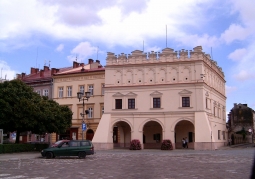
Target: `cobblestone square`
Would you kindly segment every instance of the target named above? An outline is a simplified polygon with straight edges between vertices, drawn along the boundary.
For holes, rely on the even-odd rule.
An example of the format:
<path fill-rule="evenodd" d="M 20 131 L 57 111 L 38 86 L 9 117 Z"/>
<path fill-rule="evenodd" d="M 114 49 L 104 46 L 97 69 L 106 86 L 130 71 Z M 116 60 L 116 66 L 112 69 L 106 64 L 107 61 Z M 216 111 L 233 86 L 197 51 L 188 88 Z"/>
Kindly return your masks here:
<path fill-rule="evenodd" d="M 96 151 L 96 154 L 91 156 L 87 156 L 86 159 L 79 159 L 75 157 L 63 157 L 52 159 L 46 159 L 41 157 L 39 153 L 0 154 L 0 179 L 15 179 L 19 178 L 30 179 L 49 179 L 53 178 L 70 179 L 98 179 L 102 178 L 109 179 L 118 178 L 122 179 L 126 178 L 147 179 L 153 178 L 162 179 L 176 179 L 181 178 L 202 179 L 207 178 L 246 179 L 250 178 L 251 169 L 254 157 L 254 148 L 239 148 L 235 149 L 208 151 L 180 150 L 167 151 L 153 150 L 129 151 L 131 150 L 116 150 Z"/>

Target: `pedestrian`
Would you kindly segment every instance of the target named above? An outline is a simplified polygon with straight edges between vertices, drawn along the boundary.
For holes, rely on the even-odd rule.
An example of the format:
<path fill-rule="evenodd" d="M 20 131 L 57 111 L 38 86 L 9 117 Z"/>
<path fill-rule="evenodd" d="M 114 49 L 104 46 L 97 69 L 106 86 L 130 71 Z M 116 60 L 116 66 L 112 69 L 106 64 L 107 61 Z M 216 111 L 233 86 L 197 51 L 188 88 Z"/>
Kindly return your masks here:
<path fill-rule="evenodd" d="M 186 142 L 184 138 L 182 140 L 182 145 L 184 149 L 185 147 Z"/>
<path fill-rule="evenodd" d="M 188 148 L 188 138 L 186 136 L 185 140 L 185 144 L 186 146 L 184 147 Z"/>

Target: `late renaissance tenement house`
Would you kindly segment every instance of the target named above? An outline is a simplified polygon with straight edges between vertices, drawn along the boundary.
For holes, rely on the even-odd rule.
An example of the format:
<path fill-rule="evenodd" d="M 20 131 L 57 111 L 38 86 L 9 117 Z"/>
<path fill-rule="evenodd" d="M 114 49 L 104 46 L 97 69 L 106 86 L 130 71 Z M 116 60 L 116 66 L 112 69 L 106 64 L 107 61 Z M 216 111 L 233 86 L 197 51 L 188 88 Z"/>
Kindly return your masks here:
<path fill-rule="evenodd" d="M 228 115 L 228 129 L 229 133 L 228 134 L 231 139 L 233 145 L 234 144 L 243 143 L 249 141 L 247 142 L 252 142 L 252 139 L 255 139 L 254 130 L 255 132 L 255 111 L 246 104 L 238 104 L 236 102 Z M 244 140 L 243 141 L 243 136 L 239 133 L 242 133 L 242 131 L 248 134 Z"/>
<path fill-rule="evenodd" d="M 72 125 L 71 128 L 66 131 L 66 134 L 52 134 L 52 141 L 66 138 L 69 139 L 82 139 L 84 136 L 84 139 L 92 140 L 102 115 L 104 111 L 104 92 L 105 74 L 105 70 L 101 65 L 99 60 L 94 61 L 91 58 L 86 66 L 82 63 L 73 62 L 73 68 L 69 70 L 62 72 L 53 74 L 53 99 L 61 105 L 69 106 L 73 113 Z M 90 98 L 85 103 L 84 110 L 88 110 L 88 114 L 85 117 L 85 122 L 87 125 L 87 129 L 83 135 L 82 128 L 82 114 L 84 114 L 83 107 L 83 102 L 78 100 L 77 96 L 77 92 L 85 92 L 90 91 Z"/>
<path fill-rule="evenodd" d="M 170 48 L 163 49 L 161 54 L 152 52 L 147 54 L 139 50 L 133 51 L 131 55 L 121 54 L 117 56 L 113 53 L 108 53 L 106 61 L 105 74 L 105 93 L 104 100 L 105 106 L 104 113 L 101 119 L 93 139 L 93 143 L 96 149 L 110 149 L 116 147 L 128 147 L 131 140 L 136 139 L 140 140 L 143 148 L 159 148 L 161 140 L 169 139 L 173 142 L 174 148 L 181 148 L 181 139 L 187 137 L 189 141 L 189 148 L 194 148 L 195 150 L 206 149 L 215 149 L 226 144 L 227 135 L 225 111 L 226 107 L 225 82 L 223 70 L 217 65 L 217 62 L 211 59 L 210 55 L 204 53 L 201 46 L 193 48 L 193 51 L 182 50 L 178 52 Z"/>

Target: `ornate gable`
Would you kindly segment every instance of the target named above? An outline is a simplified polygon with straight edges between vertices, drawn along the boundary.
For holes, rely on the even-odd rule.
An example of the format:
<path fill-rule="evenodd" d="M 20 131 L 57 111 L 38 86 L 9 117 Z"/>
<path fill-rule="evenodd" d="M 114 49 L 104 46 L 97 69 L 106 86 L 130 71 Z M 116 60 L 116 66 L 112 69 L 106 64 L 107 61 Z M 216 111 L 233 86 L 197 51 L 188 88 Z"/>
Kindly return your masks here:
<path fill-rule="evenodd" d="M 138 95 L 132 92 L 129 92 L 129 93 L 124 96 L 126 96 L 130 97 L 132 96 L 136 96 Z"/>
<path fill-rule="evenodd" d="M 124 94 L 117 92 L 119 93 L 115 93 L 115 94 L 111 96 L 116 97 L 124 97 L 126 95 L 122 95 Z"/>
<path fill-rule="evenodd" d="M 192 92 L 185 89 L 179 92 L 180 95 L 192 94 Z"/>
<path fill-rule="evenodd" d="M 152 96 L 162 96 L 162 93 L 158 92 L 159 91 L 154 91 L 154 92 L 149 95 Z"/>

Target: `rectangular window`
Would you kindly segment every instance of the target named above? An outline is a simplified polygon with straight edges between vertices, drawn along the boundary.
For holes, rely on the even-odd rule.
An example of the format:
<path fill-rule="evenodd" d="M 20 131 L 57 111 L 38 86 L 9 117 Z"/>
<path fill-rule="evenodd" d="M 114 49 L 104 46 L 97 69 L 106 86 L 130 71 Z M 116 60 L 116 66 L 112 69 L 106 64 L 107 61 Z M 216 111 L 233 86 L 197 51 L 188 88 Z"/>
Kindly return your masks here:
<path fill-rule="evenodd" d="M 94 95 L 94 92 L 93 94 L 94 89 L 93 85 L 89 85 L 88 88 L 89 93 L 90 91 L 90 95 Z"/>
<path fill-rule="evenodd" d="M 79 86 L 79 91 L 83 93 L 84 95 L 84 85 L 80 85 L 82 86 Z"/>
<path fill-rule="evenodd" d="M 102 84 L 101 89 L 101 94 L 104 95 L 104 90 L 105 84 Z"/>
<path fill-rule="evenodd" d="M 93 118 L 93 108 L 91 107 L 89 108 L 88 109 L 89 113 L 88 114 L 88 118 Z"/>
<path fill-rule="evenodd" d="M 135 99 L 128 99 L 128 109 L 135 109 Z"/>
<path fill-rule="evenodd" d="M 37 90 L 36 93 L 39 93 L 37 94 L 41 95 L 41 90 Z"/>
<path fill-rule="evenodd" d="M 122 109 L 122 99 L 115 99 L 115 109 Z"/>
<path fill-rule="evenodd" d="M 225 139 L 225 131 L 222 131 L 223 139 L 224 141 Z"/>
<path fill-rule="evenodd" d="M 219 129 L 218 131 L 218 139 L 219 141 L 221 139 L 220 134 L 221 136 L 221 131 Z"/>
<path fill-rule="evenodd" d="M 58 96 L 59 98 L 63 98 L 63 87 L 59 87 L 59 91 Z"/>
<path fill-rule="evenodd" d="M 69 86 L 67 88 L 67 97 L 71 97 L 72 95 L 72 88 L 73 87 Z"/>
<path fill-rule="evenodd" d="M 221 118 L 221 109 L 218 109 L 218 117 Z"/>
<path fill-rule="evenodd" d="M 216 116 L 216 107 L 214 107 L 213 112 L 214 116 Z"/>
<path fill-rule="evenodd" d="M 101 115 L 105 114 L 104 113 L 104 106 L 102 106 L 101 109 Z"/>
<path fill-rule="evenodd" d="M 190 107 L 190 97 L 182 97 L 182 107 Z"/>
<path fill-rule="evenodd" d="M 47 90 L 49 89 L 44 89 L 43 92 L 43 96 L 48 96 L 49 91 Z"/>
<path fill-rule="evenodd" d="M 153 98 L 153 108 L 160 108 L 161 106 L 160 102 L 160 98 Z"/>

